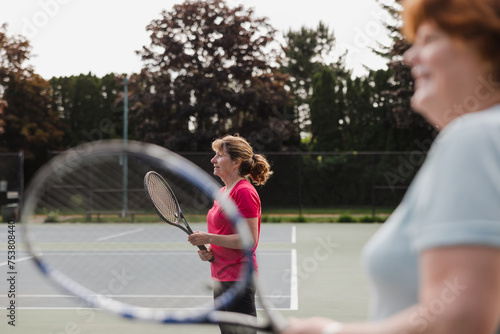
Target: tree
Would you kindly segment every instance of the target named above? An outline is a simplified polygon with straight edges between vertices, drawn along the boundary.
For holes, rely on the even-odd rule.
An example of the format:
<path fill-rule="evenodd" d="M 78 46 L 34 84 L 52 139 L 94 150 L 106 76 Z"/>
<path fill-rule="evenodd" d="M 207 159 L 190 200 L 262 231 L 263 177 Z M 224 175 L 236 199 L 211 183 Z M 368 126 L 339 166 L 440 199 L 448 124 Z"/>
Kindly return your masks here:
<path fill-rule="evenodd" d="M 342 139 L 343 111 L 344 97 L 343 86 L 331 68 L 325 66 L 313 76 L 312 87 L 313 93 L 310 102 L 310 113 L 312 140 L 311 141 L 311 149 L 318 151 L 332 151 L 339 150 L 342 146 Z"/>
<path fill-rule="evenodd" d="M 284 48 L 285 57 L 282 63 L 281 71 L 290 75 L 289 85 L 294 97 L 295 112 L 299 121 L 302 131 L 309 131 L 310 118 L 310 101 L 312 94 L 313 77 L 315 73 L 322 71 L 322 68 L 330 64 L 332 57 L 332 51 L 335 44 L 335 38 L 333 32 L 331 32 L 327 25 L 320 21 L 316 29 L 311 29 L 304 26 L 298 31 L 289 30 L 284 36 L 285 40 L 285 44 Z"/>
<path fill-rule="evenodd" d="M 389 112 L 385 102 L 385 97 L 381 95 L 380 91 L 388 90 L 391 86 L 389 79 L 393 73 L 389 70 L 370 71 L 365 77 L 352 78 L 349 71 L 338 64 L 333 67 L 325 67 L 313 77 L 313 92 L 311 100 L 311 130 L 312 134 L 311 149 L 319 151 L 335 151 L 384 150 L 391 146 L 392 139 L 388 134 L 393 126 L 388 118 Z"/>
<path fill-rule="evenodd" d="M 27 172 L 33 171 L 37 166 L 46 161 L 49 150 L 60 149 L 60 141 L 63 135 L 61 122 L 57 113 L 53 108 L 51 92 L 49 83 L 34 72 L 32 68 L 24 63 L 30 58 L 30 46 L 27 40 L 21 37 L 10 37 L 7 33 L 7 27 L 4 23 L 0 28 L 0 97 L 3 101 L 4 114 L 2 121 L 4 125 L 3 133 L 0 137 L 0 147 L 6 151 L 16 151 L 23 150 L 27 161 Z"/>
<path fill-rule="evenodd" d="M 275 31 L 264 18 L 255 18 L 252 10 L 245 10 L 242 5 L 230 9 L 223 0 L 190 1 L 174 6 L 171 11 L 163 11 L 160 19 L 153 20 L 147 27 L 151 37 L 151 44 L 138 52 L 145 63 L 141 73 L 130 78 L 130 108 L 133 136 L 177 150 L 208 150 L 211 139 L 232 132 L 238 132 L 262 149 L 271 150 L 281 149 L 283 145 L 295 146 L 299 141 L 298 133 L 293 127 L 293 120 L 289 119 L 290 94 L 285 88 L 288 76 L 279 73 L 275 67 L 279 60 L 277 51 L 273 46 Z"/>
<path fill-rule="evenodd" d="M 389 48 L 382 48 L 377 52 L 388 59 L 388 66 L 392 71 L 393 75 L 391 79 L 393 84 L 392 89 L 383 91 L 382 94 L 386 100 L 393 117 L 393 121 L 398 129 L 403 129 L 412 134 L 408 138 L 419 141 L 435 137 L 436 131 L 417 113 L 412 109 L 410 101 L 414 91 L 414 83 L 411 74 L 411 70 L 409 66 L 405 64 L 403 57 L 404 53 L 411 47 L 411 43 L 404 38 L 400 31 L 401 23 L 400 12 L 401 8 L 400 3 L 401 0 L 395 0 L 395 3 L 391 5 L 381 3 L 382 8 L 386 10 L 393 19 L 392 22 L 383 23 L 390 33 L 393 43 Z M 407 149 L 411 149 L 407 145 Z M 411 143 L 406 143 L 411 146 Z"/>
<path fill-rule="evenodd" d="M 118 96 L 118 92 L 121 88 L 114 74 L 108 74 L 101 79 L 90 73 L 86 75 L 81 74 L 77 76 L 54 78 L 50 80 L 54 102 L 62 121 L 65 125 L 65 131 L 63 143 L 65 148 L 73 147 L 79 144 L 95 140 L 108 139 L 117 137 L 117 133 L 116 125 L 120 123 L 118 120 L 122 119 L 121 112 L 118 112 L 114 102 Z M 121 126 L 118 131 L 122 131 Z"/>
<path fill-rule="evenodd" d="M 16 74 L 11 74 L 8 88 L 5 91 L 4 97 L 8 104 L 5 117 L 6 126 L 4 135 L 2 135 L 2 146 L 11 151 L 23 150 L 27 159 L 37 158 L 42 162 L 47 159 L 48 151 L 61 148 L 60 141 L 63 135 L 62 125 L 57 114 L 52 108 L 52 102 L 49 83 L 38 75 L 34 74 L 30 77 L 20 77 Z"/>
<path fill-rule="evenodd" d="M 8 105 L 7 101 L 2 98 L 9 82 L 11 73 L 13 73 L 22 69 L 22 63 L 28 58 L 30 51 L 29 43 L 24 39 L 20 37 L 14 37 L 8 36 L 7 29 L 7 24 L 3 23 L 0 27 L 0 133 L 5 133 L 5 121 L 4 110 Z"/>

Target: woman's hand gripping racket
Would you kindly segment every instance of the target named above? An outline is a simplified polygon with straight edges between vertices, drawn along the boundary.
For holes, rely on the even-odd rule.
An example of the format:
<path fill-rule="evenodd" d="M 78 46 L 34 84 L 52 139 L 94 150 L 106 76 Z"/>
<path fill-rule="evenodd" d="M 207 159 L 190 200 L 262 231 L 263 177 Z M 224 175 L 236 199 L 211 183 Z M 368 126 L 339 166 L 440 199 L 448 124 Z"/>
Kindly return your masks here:
<path fill-rule="evenodd" d="M 176 227 L 177 227 L 189 235 L 193 234 L 193 232 L 182 212 L 181 208 L 173 191 L 164 178 L 159 173 L 151 171 L 144 176 L 144 188 L 154 207 L 159 216 L 167 223 Z M 200 245 L 197 247 L 201 250 L 208 251 L 204 245 Z M 210 263 L 214 261 L 213 255 L 210 260 Z"/>

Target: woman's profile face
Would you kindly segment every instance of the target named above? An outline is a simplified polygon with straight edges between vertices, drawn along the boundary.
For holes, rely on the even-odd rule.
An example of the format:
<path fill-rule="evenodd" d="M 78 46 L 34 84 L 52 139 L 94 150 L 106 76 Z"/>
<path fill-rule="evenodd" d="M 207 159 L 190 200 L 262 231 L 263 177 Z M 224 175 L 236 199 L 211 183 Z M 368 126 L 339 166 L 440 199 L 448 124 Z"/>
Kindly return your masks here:
<path fill-rule="evenodd" d="M 481 101 L 488 93 L 488 87 L 483 87 L 488 80 L 486 67 L 477 55 L 474 49 L 466 44 L 457 41 L 441 30 L 434 23 L 422 23 L 417 30 L 413 46 L 405 54 L 404 59 L 412 68 L 412 75 L 415 81 L 415 92 L 411 100 L 412 107 L 426 118 L 429 123 L 439 128 L 443 128 L 454 119 L 466 113 L 481 110 Z"/>
<path fill-rule="evenodd" d="M 224 179 L 232 174 L 237 167 L 237 165 L 231 159 L 229 155 L 225 150 L 220 150 L 222 151 L 217 151 L 211 161 L 214 167 L 214 174 Z"/>

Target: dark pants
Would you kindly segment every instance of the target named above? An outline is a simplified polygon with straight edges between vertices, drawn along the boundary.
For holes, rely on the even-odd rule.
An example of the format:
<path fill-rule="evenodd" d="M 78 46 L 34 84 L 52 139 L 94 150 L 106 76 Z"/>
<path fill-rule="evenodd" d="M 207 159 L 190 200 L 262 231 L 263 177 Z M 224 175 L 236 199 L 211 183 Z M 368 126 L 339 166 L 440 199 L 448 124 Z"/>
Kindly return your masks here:
<path fill-rule="evenodd" d="M 257 317 L 255 302 L 255 287 L 251 286 L 246 288 L 243 294 L 235 299 L 232 303 L 221 310 L 224 311 L 241 313 L 246 314 Z M 221 334 L 255 334 L 258 332 L 253 329 L 241 326 L 233 325 L 225 325 L 221 324 L 219 326 L 221 330 Z M 232 286 L 236 282 L 214 282 L 214 299 L 221 295 Z"/>

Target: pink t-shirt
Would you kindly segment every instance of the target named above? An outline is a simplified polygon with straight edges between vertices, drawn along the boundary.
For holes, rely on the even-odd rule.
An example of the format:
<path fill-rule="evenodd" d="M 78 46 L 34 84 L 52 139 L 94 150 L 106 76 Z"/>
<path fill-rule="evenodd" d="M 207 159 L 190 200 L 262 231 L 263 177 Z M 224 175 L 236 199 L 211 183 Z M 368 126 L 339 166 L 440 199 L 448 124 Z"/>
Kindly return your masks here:
<path fill-rule="evenodd" d="M 211 245 L 215 259 L 211 264 L 211 271 L 212 279 L 220 281 L 234 281 L 238 280 L 242 264 L 245 259 L 242 251 L 238 249 L 233 249 L 215 245 Z M 261 203 L 257 192 L 251 183 L 246 180 L 240 180 L 230 192 L 230 196 L 233 200 L 238 208 L 242 216 L 246 218 L 254 218 L 258 217 L 258 236 L 260 236 L 261 212 Z M 213 206 L 209 211 L 207 215 L 208 232 L 221 235 L 229 235 L 237 233 L 234 226 L 226 217 L 222 211 L 217 201 L 215 201 Z M 253 250 L 252 260 L 258 272 L 255 254 L 259 238 L 257 238 L 256 245 Z M 220 191 L 225 191 L 224 186 Z"/>

